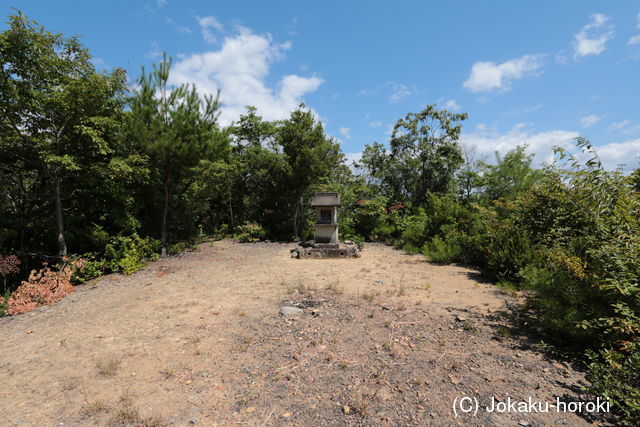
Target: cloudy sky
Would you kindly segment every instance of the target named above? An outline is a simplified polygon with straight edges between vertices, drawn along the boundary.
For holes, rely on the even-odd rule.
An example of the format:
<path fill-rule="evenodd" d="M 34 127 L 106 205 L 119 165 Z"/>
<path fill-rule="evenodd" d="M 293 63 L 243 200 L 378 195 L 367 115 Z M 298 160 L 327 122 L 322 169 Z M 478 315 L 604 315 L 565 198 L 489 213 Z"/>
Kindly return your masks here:
<path fill-rule="evenodd" d="M 139 75 L 141 66 L 153 64 L 165 52 L 174 58 L 173 83 L 194 82 L 203 93 L 220 89 L 224 108 L 222 120 L 227 124 L 238 118 L 247 105 L 254 105 L 265 119 L 282 119 L 302 101 L 324 121 L 328 133 L 341 141 L 344 152 L 356 159 L 366 143 L 387 141 L 390 129 L 398 118 L 434 103 L 450 110 L 469 113 L 461 140 L 474 149 L 478 158 L 490 159 L 496 150 L 503 152 L 526 142 L 540 161 L 548 160 L 553 146 L 573 147 L 573 138 L 586 136 L 598 147 L 602 159 L 611 168 L 623 162 L 627 169 L 638 167 L 640 147 L 640 1 L 550 1 L 472 0 L 452 2 L 434 1 L 335 1 L 313 2 L 289 1 L 247 1 L 225 2 L 177 0 L 115 0 L 100 2 L 8 0 L 0 8 L 5 19 L 15 7 L 50 30 L 80 36 L 100 68 L 125 67 L 133 78 Z"/>

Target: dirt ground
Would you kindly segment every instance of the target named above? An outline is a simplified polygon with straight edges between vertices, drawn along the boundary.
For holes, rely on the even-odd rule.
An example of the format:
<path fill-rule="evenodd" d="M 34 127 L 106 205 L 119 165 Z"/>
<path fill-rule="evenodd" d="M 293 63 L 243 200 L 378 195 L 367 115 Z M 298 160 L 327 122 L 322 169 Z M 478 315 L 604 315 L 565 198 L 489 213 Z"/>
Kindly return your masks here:
<path fill-rule="evenodd" d="M 523 400 L 554 401 L 558 395 L 565 401 L 581 400 L 582 375 L 561 362 L 546 360 L 529 339 L 517 333 L 504 315 L 514 301 L 483 280 L 476 270 L 457 266 L 439 266 L 426 262 L 421 255 L 409 255 L 380 244 L 367 244 L 360 259 L 290 259 L 291 244 L 267 243 L 247 244 L 222 241 L 203 244 L 198 251 L 153 263 L 133 276 L 109 275 L 82 286 L 61 302 L 27 314 L 0 319 L 0 425 L 362 425 L 588 425 L 587 419 L 572 413 L 490 413 L 482 409 L 495 401 Z M 481 408 L 475 416 L 453 411 L 454 400 L 466 396 L 477 399 Z M 302 314 L 285 316 L 278 313 L 282 305 L 303 308 Z"/>

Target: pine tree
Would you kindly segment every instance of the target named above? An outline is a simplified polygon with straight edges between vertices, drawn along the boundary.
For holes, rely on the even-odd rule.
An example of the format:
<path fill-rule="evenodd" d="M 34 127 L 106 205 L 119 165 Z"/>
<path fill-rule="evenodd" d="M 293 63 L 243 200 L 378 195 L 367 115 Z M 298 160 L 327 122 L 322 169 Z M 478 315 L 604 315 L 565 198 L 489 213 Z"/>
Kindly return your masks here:
<path fill-rule="evenodd" d="M 163 258 L 167 255 L 168 225 L 172 193 L 192 172 L 201 160 L 214 159 L 229 146 L 227 132 L 219 127 L 218 120 L 220 109 L 219 93 L 214 97 L 210 95 L 200 96 L 193 85 L 184 84 L 176 88 L 169 84 L 171 58 L 167 59 L 165 54 L 162 61 L 153 67 L 153 71 L 147 74 L 144 68 L 131 102 L 131 110 L 129 128 L 132 136 L 139 147 L 149 158 L 152 166 L 158 174 L 162 193 L 160 232 Z"/>

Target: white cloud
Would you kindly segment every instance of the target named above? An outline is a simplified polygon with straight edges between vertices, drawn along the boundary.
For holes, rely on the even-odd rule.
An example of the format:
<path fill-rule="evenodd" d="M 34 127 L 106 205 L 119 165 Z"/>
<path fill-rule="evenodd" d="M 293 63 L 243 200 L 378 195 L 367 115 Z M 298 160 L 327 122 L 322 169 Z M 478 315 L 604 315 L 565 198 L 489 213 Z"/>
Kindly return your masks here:
<path fill-rule="evenodd" d="M 98 70 L 108 70 L 113 67 L 111 67 L 104 59 L 98 57 L 94 57 L 90 60 L 94 67 Z"/>
<path fill-rule="evenodd" d="M 445 108 L 451 111 L 457 111 L 461 110 L 461 106 L 453 99 L 449 99 L 451 100 L 447 100 L 444 104 Z"/>
<path fill-rule="evenodd" d="M 360 174 L 364 171 L 360 168 L 357 168 L 353 166 L 353 162 L 357 163 L 361 161 L 362 157 L 362 152 L 347 152 L 349 153 L 344 153 L 346 165 L 350 168 L 353 173 L 358 174 Z"/>
<path fill-rule="evenodd" d="M 524 107 L 511 110 L 508 111 L 504 113 L 505 116 L 514 117 L 515 117 L 528 114 L 536 111 L 542 108 L 544 104 L 539 104 L 532 106 L 528 107 Z"/>
<path fill-rule="evenodd" d="M 339 133 L 344 137 L 347 139 L 351 139 L 352 138 L 350 129 L 346 127 L 340 127 L 339 129 Z"/>
<path fill-rule="evenodd" d="M 592 55 L 600 55 L 606 48 L 605 43 L 613 37 L 613 26 L 608 24 L 609 18 L 603 14 L 597 13 L 590 16 L 591 21 L 582 28 L 574 37 L 574 58 Z"/>
<path fill-rule="evenodd" d="M 616 122 L 615 122 L 608 126 L 607 129 L 609 131 L 615 131 L 620 130 L 624 128 L 630 124 L 630 121 L 628 120 L 622 120 L 624 121 Z"/>
<path fill-rule="evenodd" d="M 568 58 L 566 53 L 565 50 L 561 50 L 561 51 L 555 54 L 555 59 L 557 63 L 565 65 L 569 63 L 569 58 Z"/>
<path fill-rule="evenodd" d="M 145 54 L 145 57 L 152 59 L 156 59 L 162 57 L 162 52 L 160 48 L 157 43 L 155 41 L 151 43 L 151 50 Z"/>
<path fill-rule="evenodd" d="M 640 34 L 637 35 L 632 37 L 631 37 L 628 42 L 628 45 L 633 45 L 640 44 Z"/>
<path fill-rule="evenodd" d="M 602 118 L 602 116 L 594 115 L 596 114 L 592 114 L 581 118 L 580 122 L 582 127 L 585 128 L 592 126 L 598 123 Z"/>
<path fill-rule="evenodd" d="M 255 106 L 265 120 L 285 119 L 302 101 L 302 96 L 316 90 L 324 81 L 318 77 L 303 77 L 296 75 L 282 76 L 276 88 L 268 87 L 266 81 L 272 63 L 283 58 L 283 52 L 291 47 L 291 43 L 275 44 L 269 34 L 259 35 L 246 28 L 239 28 L 239 33 L 225 38 L 219 50 L 189 55 L 182 58 L 173 65 L 170 77 L 170 84 L 193 83 L 200 93 L 215 94 L 217 90 L 221 89 L 222 112 L 220 120 L 223 125 L 227 125 L 244 113 L 247 105 Z"/>
<path fill-rule="evenodd" d="M 411 95 L 415 93 L 415 88 L 410 88 L 404 84 L 392 81 L 388 81 L 372 89 L 364 89 L 360 90 L 357 94 L 359 96 L 372 96 L 377 94 L 383 89 L 391 88 L 391 93 L 388 100 L 392 103 L 396 103 Z"/>
<path fill-rule="evenodd" d="M 628 171 L 640 167 L 640 159 L 639 155 L 640 151 L 640 138 L 638 139 L 617 143 L 611 143 L 601 146 L 595 147 L 603 165 L 604 166 L 609 169 L 613 169 L 620 165 L 625 165 L 624 169 Z"/>
<path fill-rule="evenodd" d="M 477 62 L 472 66 L 469 78 L 464 82 L 463 86 L 473 92 L 489 92 L 493 90 L 507 91 L 514 80 L 520 79 L 526 76 L 539 74 L 539 69 L 542 68 L 544 55 L 539 54 L 533 55 L 525 55 L 519 58 L 512 59 L 499 64 L 492 62 Z"/>
<path fill-rule="evenodd" d="M 190 28 L 177 24 L 172 18 L 168 18 L 167 20 L 166 18 L 166 22 L 174 27 L 178 32 L 186 34 L 191 34 L 192 32 Z"/>
<path fill-rule="evenodd" d="M 377 128 L 383 125 L 384 124 L 380 121 L 372 121 L 368 123 L 368 126 L 371 128 Z"/>
<path fill-rule="evenodd" d="M 220 32 L 224 32 L 224 27 L 216 18 L 212 16 L 200 17 L 197 16 L 196 18 L 202 30 L 202 35 L 205 40 L 209 43 L 213 44 L 216 42 L 216 38 L 210 29 L 212 28 Z"/>
<path fill-rule="evenodd" d="M 574 139 L 581 135 L 576 131 L 558 130 L 554 130 L 536 133 L 530 132 L 528 123 L 519 123 L 505 134 L 500 134 L 494 131 L 485 132 L 484 129 L 477 132 L 467 134 L 463 133 L 460 139 L 463 144 L 474 147 L 479 157 L 486 157 L 492 159 L 495 151 L 497 151 L 502 155 L 520 145 L 528 144 L 528 151 L 536 154 L 536 163 L 540 164 L 544 162 L 550 163 L 553 159 L 553 153 L 552 148 L 557 145 L 570 151 L 574 146 Z"/>
<path fill-rule="evenodd" d="M 167 0 L 156 0 L 156 3 L 159 8 L 160 8 L 164 7 L 167 3 Z"/>
<path fill-rule="evenodd" d="M 627 127 L 622 130 L 622 133 L 625 134 L 630 135 L 635 133 L 640 132 L 640 125 L 634 125 L 636 126 Z"/>
<path fill-rule="evenodd" d="M 477 158 L 493 159 L 494 154 L 497 150 L 502 155 L 520 145 L 527 144 L 529 152 L 535 154 L 534 162 L 537 166 L 545 163 L 550 164 L 554 161 L 553 147 L 560 147 L 575 155 L 578 151 L 574 140 L 580 135 L 577 131 L 561 130 L 553 130 L 535 133 L 530 131 L 528 123 L 519 123 L 503 135 L 494 131 L 489 132 L 479 131 L 472 133 L 462 134 L 460 140 L 463 145 L 472 147 L 476 150 Z M 625 164 L 625 170 L 629 171 L 640 166 L 640 159 L 638 155 L 640 151 L 640 139 L 616 143 L 611 143 L 594 147 L 598 154 L 605 168 L 611 170 L 615 169 L 621 164 Z"/>
<path fill-rule="evenodd" d="M 406 85 L 399 83 L 392 83 L 392 93 L 389 99 L 391 103 L 396 103 L 400 101 L 413 93 Z"/>

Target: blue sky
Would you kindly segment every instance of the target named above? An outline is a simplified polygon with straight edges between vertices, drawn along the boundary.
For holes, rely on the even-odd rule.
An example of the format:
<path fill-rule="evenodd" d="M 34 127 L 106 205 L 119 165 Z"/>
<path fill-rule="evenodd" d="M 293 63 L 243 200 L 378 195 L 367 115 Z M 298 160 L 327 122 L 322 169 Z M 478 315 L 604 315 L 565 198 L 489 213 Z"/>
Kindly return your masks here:
<path fill-rule="evenodd" d="M 266 119 L 281 119 L 300 102 L 306 103 L 325 123 L 327 132 L 341 141 L 343 151 L 356 159 L 365 144 L 375 141 L 386 142 L 395 120 L 432 103 L 469 114 L 461 140 L 480 159 L 490 160 L 495 149 L 503 152 L 525 142 L 541 161 L 548 159 L 553 145 L 573 148 L 572 138 L 585 135 L 596 145 L 605 164 L 611 168 L 624 162 L 628 169 L 637 167 L 640 154 L 640 0 L 628 1 L 410 1 L 330 1 L 320 2 L 276 1 L 228 2 L 157 0 L 92 2 L 11 0 L 2 7 L 4 22 L 14 6 L 52 31 L 81 36 L 99 68 L 124 67 L 135 79 L 143 66 L 157 61 L 163 51 L 174 57 L 173 83 L 194 82 L 202 92 L 221 89 L 224 108 L 222 119 L 226 124 L 237 118 L 247 104 L 255 105 Z"/>

